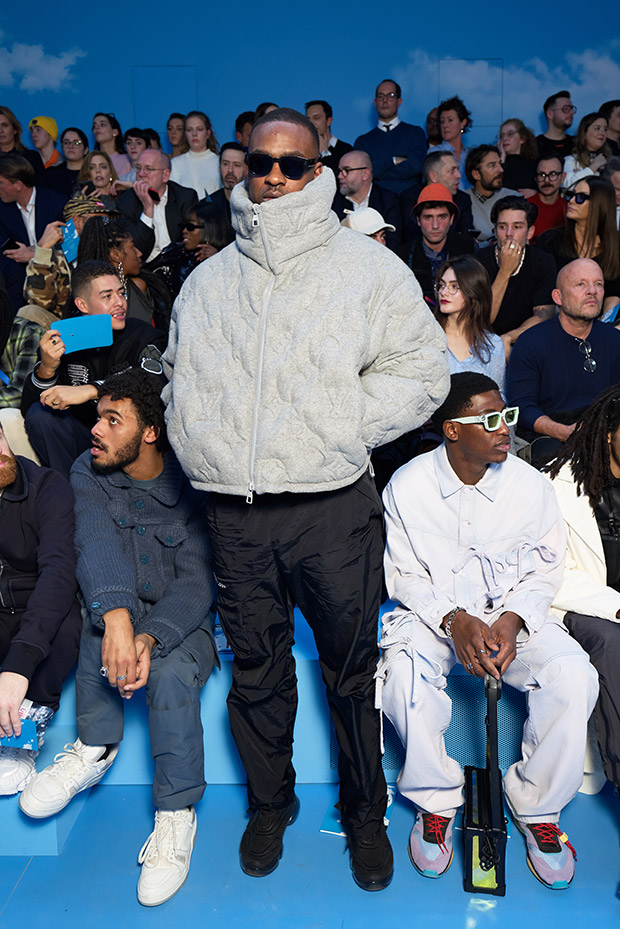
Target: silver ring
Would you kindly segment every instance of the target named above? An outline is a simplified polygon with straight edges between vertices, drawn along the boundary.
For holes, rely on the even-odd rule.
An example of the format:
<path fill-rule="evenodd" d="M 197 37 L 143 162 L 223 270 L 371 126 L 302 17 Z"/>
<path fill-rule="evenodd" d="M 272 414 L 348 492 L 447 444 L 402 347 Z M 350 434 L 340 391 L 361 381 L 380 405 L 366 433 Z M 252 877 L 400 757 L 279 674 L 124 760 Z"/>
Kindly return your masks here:
<path fill-rule="evenodd" d="M 109 668 L 102 666 L 100 669 L 100 675 L 105 678 L 108 678 L 109 674 Z"/>
<path fill-rule="evenodd" d="M 479 652 L 481 654 L 487 654 L 486 650 L 484 649 L 480 649 Z"/>
<path fill-rule="evenodd" d="M 466 666 L 466 670 L 471 671 L 473 670 L 473 665 L 472 663 L 468 663 Z"/>
<path fill-rule="evenodd" d="M 123 675 L 117 675 L 116 679 L 117 681 L 121 681 L 127 678 L 127 675 L 125 674 Z"/>

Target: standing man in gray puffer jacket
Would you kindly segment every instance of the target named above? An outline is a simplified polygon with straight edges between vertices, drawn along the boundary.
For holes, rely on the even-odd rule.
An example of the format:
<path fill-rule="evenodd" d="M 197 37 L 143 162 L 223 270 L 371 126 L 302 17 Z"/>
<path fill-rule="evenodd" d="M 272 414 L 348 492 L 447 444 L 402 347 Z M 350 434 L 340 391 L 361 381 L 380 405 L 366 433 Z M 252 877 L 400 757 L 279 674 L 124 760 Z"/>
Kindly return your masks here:
<path fill-rule="evenodd" d="M 426 307 L 414 275 L 395 255 L 366 237 L 340 226 L 331 206 L 335 190 L 334 174 L 320 164 L 318 136 L 313 124 L 295 110 L 277 108 L 254 125 L 247 156 L 248 180 L 233 189 L 231 205 L 236 242 L 197 268 L 184 285 L 175 306 L 164 364 L 170 382 L 164 390 L 170 441 L 193 486 L 211 492 L 208 510 L 221 622 L 235 655 L 228 705 L 232 731 L 247 773 L 250 819 L 240 845 L 241 868 L 253 877 L 269 874 L 280 862 L 284 830 L 298 815 L 292 747 L 297 698 L 293 644 L 293 607 L 297 602 L 313 630 L 340 749 L 340 810 L 349 845 L 354 880 L 365 890 L 381 890 L 391 882 L 394 859 L 383 821 L 387 798 L 379 747 L 379 715 L 374 706 L 374 675 L 377 658 L 377 623 L 382 585 L 383 524 L 381 503 L 368 470 L 371 450 L 422 424 L 444 399 L 449 386 L 444 335 Z"/>

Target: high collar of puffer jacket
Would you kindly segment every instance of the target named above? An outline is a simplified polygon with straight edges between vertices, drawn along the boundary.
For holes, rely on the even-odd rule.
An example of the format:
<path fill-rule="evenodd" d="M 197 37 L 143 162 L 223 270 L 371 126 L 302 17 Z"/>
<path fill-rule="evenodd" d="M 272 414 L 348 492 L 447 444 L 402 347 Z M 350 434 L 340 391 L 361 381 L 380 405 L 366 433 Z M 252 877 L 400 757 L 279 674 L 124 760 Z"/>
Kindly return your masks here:
<path fill-rule="evenodd" d="M 322 246 L 333 237 L 340 227 L 337 216 L 331 209 L 336 189 L 334 174 L 330 168 L 324 168 L 321 174 L 300 190 L 257 205 L 251 202 L 244 184 L 238 184 L 233 190 L 231 197 L 231 207 L 232 223 L 237 233 L 237 246 L 243 254 L 275 274 L 283 272 L 288 262 L 311 250 Z"/>

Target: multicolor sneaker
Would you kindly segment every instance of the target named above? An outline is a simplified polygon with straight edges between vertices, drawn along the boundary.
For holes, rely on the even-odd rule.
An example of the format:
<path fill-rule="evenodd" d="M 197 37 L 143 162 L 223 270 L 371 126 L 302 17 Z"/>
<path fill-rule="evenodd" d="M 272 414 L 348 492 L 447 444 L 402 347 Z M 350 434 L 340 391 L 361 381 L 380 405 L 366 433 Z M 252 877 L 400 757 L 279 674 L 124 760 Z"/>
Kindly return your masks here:
<path fill-rule="evenodd" d="M 433 878 L 438 878 L 449 869 L 453 857 L 452 834 L 454 823 L 454 817 L 448 818 L 437 814 L 423 813 L 418 811 L 409 842 L 409 856 L 412 863 L 419 873 L 426 877 Z"/>
<path fill-rule="evenodd" d="M 575 850 L 569 841 L 567 835 L 561 831 L 557 824 L 548 822 L 542 823 L 526 823 L 515 820 L 515 824 L 526 839 L 528 865 L 534 876 L 546 886 L 555 890 L 564 889 L 568 887 L 574 876 L 574 862 L 577 857 Z"/>

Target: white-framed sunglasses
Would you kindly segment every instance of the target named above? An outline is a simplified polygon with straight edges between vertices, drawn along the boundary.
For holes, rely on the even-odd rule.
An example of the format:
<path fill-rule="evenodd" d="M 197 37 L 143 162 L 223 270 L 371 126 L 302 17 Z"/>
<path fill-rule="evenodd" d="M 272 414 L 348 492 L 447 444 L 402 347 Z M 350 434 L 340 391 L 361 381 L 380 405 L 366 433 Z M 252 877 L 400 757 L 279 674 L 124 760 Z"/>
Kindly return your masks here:
<path fill-rule="evenodd" d="M 491 412 L 475 416 L 452 418 L 450 421 L 465 424 L 482 424 L 487 432 L 496 431 L 500 426 L 502 420 L 509 427 L 514 425 L 518 422 L 519 407 L 504 408 L 501 412 Z"/>

